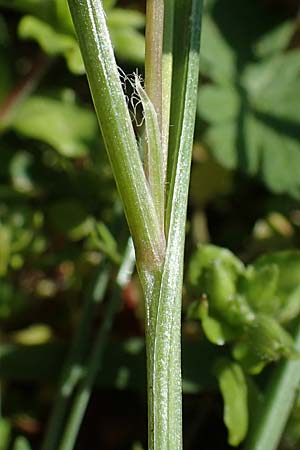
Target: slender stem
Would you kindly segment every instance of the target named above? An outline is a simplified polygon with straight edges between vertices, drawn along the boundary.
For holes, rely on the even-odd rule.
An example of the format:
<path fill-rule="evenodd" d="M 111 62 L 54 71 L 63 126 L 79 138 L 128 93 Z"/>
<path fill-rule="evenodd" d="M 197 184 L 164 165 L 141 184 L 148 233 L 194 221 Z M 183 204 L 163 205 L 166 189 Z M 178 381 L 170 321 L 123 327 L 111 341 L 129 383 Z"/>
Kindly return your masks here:
<path fill-rule="evenodd" d="M 168 148 L 169 139 L 170 117 L 172 85 L 173 65 L 173 49 L 174 27 L 174 6 L 175 0 L 165 0 L 164 19 L 164 35 L 163 44 L 162 67 L 162 128 L 161 132 L 162 138 L 162 144 L 164 160 L 164 171 L 165 177 L 167 170 Z"/>
<path fill-rule="evenodd" d="M 170 130 L 169 145 L 167 183 L 168 189 L 167 196 L 166 219 L 165 229 L 167 234 L 169 229 L 172 211 L 174 207 L 174 192 L 180 156 L 184 148 L 189 149 L 190 152 L 188 156 L 190 164 L 196 110 L 197 94 L 199 71 L 199 57 L 201 26 L 202 8 L 203 0 L 188 0 L 184 3 L 179 0 L 175 0 L 175 29 L 181 29 L 181 40 L 176 40 L 174 45 L 173 68 L 172 96 L 171 113 L 171 122 L 172 126 Z"/>
<path fill-rule="evenodd" d="M 94 308 L 96 304 L 103 300 L 106 290 L 109 278 L 110 268 L 108 266 L 99 268 L 88 292 L 84 305 L 82 317 L 73 340 L 69 355 L 62 371 L 62 375 L 56 399 L 54 403 L 54 409 L 52 413 L 43 445 L 41 450 L 56 450 L 58 445 L 59 438 L 60 438 L 69 402 L 75 388 L 82 374 L 83 355 L 85 352 L 90 330 L 90 326 L 93 315 Z"/>
<path fill-rule="evenodd" d="M 186 212 L 196 108 L 199 67 L 200 33 L 202 2 L 198 0 L 185 1 L 185 13 L 180 19 L 185 19 L 184 24 L 186 34 L 181 45 L 185 43 L 184 55 L 186 59 L 184 76 L 181 81 L 184 85 L 182 105 L 182 113 L 178 111 L 181 121 L 176 122 L 179 138 L 176 142 L 177 148 L 174 155 L 170 194 L 169 221 L 169 228 L 164 266 L 162 272 L 153 280 L 152 291 L 148 294 L 150 301 L 146 301 L 149 305 L 149 318 L 147 332 L 148 384 L 149 440 L 149 450 L 182 450 L 181 368 L 180 353 L 181 309 L 184 246 L 185 236 Z M 182 5 L 182 1 L 178 0 L 178 5 Z M 177 12 L 181 10 L 177 6 Z"/>
<path fill-rule="evenodd" d="M 249 433 L 245 445 L 245 450 L 277 450 L 279 443 L 294 402 L 296 393 L 299 388 L 300 382 L 300 360 L 296 360 L 286 360 L 281 362 L 274 370 L 271 380 L 270 380 L 263 405 L 261 405 L 252 427 L 250 427 Z M 298 322 L 295 332 L 295 344 L 298 351 L 300 351 L 300 326 Z"/>
<path fill-rule="evenodd" d="M 145 88 L 156 115 L 159 131 L 159 146 L 152 147 L 149 141 L 149 133 L 147 137 L 147 114 L 146 117 L 146 139 L 144 147 L 144 167 L 154 201 L 157 207 L 162 229 L 164 229 L 164 218 L 165 204 L 164 199 L 166 172 L 167 154 L 167 148 L 163 148 L 162 143 L 163 118 L 162 115 L 162 57 L 164 29 L 164 0 L 147 0 L 146 7 L 145 60 Z M 158 147 L 158 152 L 154 150 Z M 155 176 L 159 173 L 159 177 Z"/>
<path fill-rule="evenodd" d="M 130 279 L 134 269 L 135 257 L 132 241 L 129 240 L 117 277 L 114 291 L 111 295 L 105 317 L 102 323 L 98 333 L 86 367 L 86 375 L 80 384 L 72 406 L 70 416 L 65 429 L 60 446 L 57 448 L 60 450 L 73 450 L 76 440 L 90 397 L 96 377 L 101 367 L 104 352 L 107 346 L 108 337 L 110 332 L 114 317 L 120 306 L 120 290 L 126 285 Z"/>
<path fill-rule="evenodd" d="M 152 270 L 162 263 L 165 247 L 163 231 L 160 226 L 149 188 L 143 169 L 134 132 L 122 87 L 108 31 L 103 8 L 101 0 L 68 0 L 83 57 L 98 119 L 124 208 L 140 265 Z"/>
<path fill-rule="evenodd" d="M 164 21 L 164 0 L 147 0 L 146 7 L 146 49 L 145 60 L 145 83 L 146 91 L 157 113 L 160 130 L 162 126 L 162 55 L 163 43 Z"/>

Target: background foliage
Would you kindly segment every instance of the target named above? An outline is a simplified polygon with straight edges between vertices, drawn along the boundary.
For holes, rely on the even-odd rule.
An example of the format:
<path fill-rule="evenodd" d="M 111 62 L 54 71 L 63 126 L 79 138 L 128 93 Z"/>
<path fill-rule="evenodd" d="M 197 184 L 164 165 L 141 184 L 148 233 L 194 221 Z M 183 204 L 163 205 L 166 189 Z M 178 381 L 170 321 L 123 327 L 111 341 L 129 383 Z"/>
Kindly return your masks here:
<path fill-rule="evenodd" d="M 260 401 L 275 361 L 295 355 L 290 331 L 300 308 L 300 259 L 298 251 L 300 242 L 300 109 L 300 38 L 297 1 L 254 0 L 207 0 L 203 29 L 201 73 L 189 208 L 186 253 L 186 278 L 183 311 L 183 361 L 185 449 L 198 448 L 199 439 L 208 447 L 221 449 L 239 445 L 244 439 L 255 408 Z M 125 248 L 128 232 L 93 110 L 82 62 L 65 0 L 0 0 L 0 321 L 0 359 L 1 393 L 0 450 L 40 449 L 50 409 L 54 403 L 56 382 L 72 336 L 80 320 L 83 302 L 97 272 L 110 264 L 110 280 L 104 299 L 91 322 L 92 336 L 105 316 L 107 303 L 112 295 L 116 271 Z M 136 449 L 145 444 L 146 428 L 145 385 L 142 302 L 137 282 L 134 278 L 121 292 L 121 307 L 116 317 L 103 364 L 79 439 L 77 448 Z M 119 64 L 127 74 L 142 66 L 144 51 L 144 3 L 106 0 L 107 19 Z M 299 443 L 299 402 L 297 398 L 281 448 L 296 448 Z M 280 251 L 284 253 L 261 257 L 264 253 Z M 206 248 L 198 245 L 209 242 L 213 244 Z"/>

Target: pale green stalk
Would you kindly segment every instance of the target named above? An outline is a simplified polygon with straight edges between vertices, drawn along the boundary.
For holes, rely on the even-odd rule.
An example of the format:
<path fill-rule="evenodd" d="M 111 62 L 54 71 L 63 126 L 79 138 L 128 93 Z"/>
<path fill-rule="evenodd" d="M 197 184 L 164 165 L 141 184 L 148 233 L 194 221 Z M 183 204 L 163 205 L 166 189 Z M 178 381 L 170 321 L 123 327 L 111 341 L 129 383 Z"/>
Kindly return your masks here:
<path fill-rule="evenodd" d="M 148 0 L 147 6 L 146 59 L 146 89 L 153 106 L 140 88 L 140 94 L 144 104 L 149 147 L 151 168 L 153 175 L 153 185 L 149 188 L 143 171 L 117 71 L 100 0 L 68 0 L 77 32 L 98 117 L 135 244 L 138 270 L 145 298 L 148 395 L 149 450 L 182 450 L 181 368 L 180 341 L 181 304 L 186 212 L 197 96 L 201 7 L 201 0 L 176 1 L 175 12 L 185 11 L 179 19 L 183 25 L 178 27 L 181 33 L 180 43 L 183 47 L 183 53 L 177 52 L 174 67 L 178 66 L 183 76 L 172 85 L 172 101 L 171 110 L 178 115 L 174 121 L 176 132 L 170 141 L 170 184 L 167 215 L 167 248 L 164 244 L 165 231 L 162 227 L 161 213 L 164 209 L 161 194 L 165 186 L 161 171 L 165 169 L 165 163 L 158 151 L 162 146 L 158 136 L 156 123 L 161 121 L 162 57 L 163 0 Z M 150 61 L 159 61 L 157 66 L 149 65 Z M 59 450 L 65 450 L 70 447 L 63 447 Z M 178 101 L 178 94 L 183 97 Z"/>
<path fill-rule="evenodd" d="M 152 103 L 157 114 L 160 131 L 162 126 L 162 56 L 163 42 L 164 20 L 164 0 L 147 0 L 146 5 L 146 38 L 145 71 L 145 85 L 146 91 Z"/>
<path fill-rule="evenodd" d="M 138 261 L 143 270 L 155 270 L 162 265 L 165 246 L 163 232 L 160 227 L 154 204 L 143 169 L 134 132 L 122 87 L 107 27 L 103 6 L 101 0 L 69 0 L 69 4 L 80 46 L 95 107 L 102 133 L 120 195 L 122 199 L 126 216 L 135 246 Z"/>
<path fill-rule="evenodd" d="M 200 28 L 201 20 L 201 2 L 195 0 L 190 2 L 185 2 L 185 12 L 179 20 L 188 19 L 184 22 L 186 27 L 185 32 L 181 37 L 180 44 L 185 46 L 184 51 L 184 58 L 179 60 L 178 64 L 184 63 L 184 77 L 180 80 L 183 84 L 183 97 L 181 103 L 182 110 L 173 111 L 181 118 L 176 122 L 177 128 L 177 139 L 172 141 L 174 145 L 173 152 L 169 201 L 168 218 L 169 229 L 167 237 L 167 247 L 164 267 L 160 278 L 156 280 L 149 305 L 149 316 L 147 334 L 148 382 L 149 436 L 149 450 L 182 450 L 181 364 L 180 357 L 181 301 L 182 293 L 183 258 L 185 235 L 186 211 L 190 172 L 194 125 L 195 121 L 199 66 Z M 183 2 L 177 1 L 178 12 Z M 172 88 L 177 90 L 178 86 Z"/>
<path fill-rule="evenodd" d="M 168 149 L 169 138 L 170 117 L 172 86 L 173 64 L 173 49 L 174 27 L 174 12 L 175 0 L 165 0 L 164 13 L 164 30 L 163 43 L 162 66 L 162 128 L 161 130 L 163 155 L 164 161 L 164 168 L 163 172 L 165 178 L 167 171 Z M 164 178 L 164 183 L 167 181 Z"/>

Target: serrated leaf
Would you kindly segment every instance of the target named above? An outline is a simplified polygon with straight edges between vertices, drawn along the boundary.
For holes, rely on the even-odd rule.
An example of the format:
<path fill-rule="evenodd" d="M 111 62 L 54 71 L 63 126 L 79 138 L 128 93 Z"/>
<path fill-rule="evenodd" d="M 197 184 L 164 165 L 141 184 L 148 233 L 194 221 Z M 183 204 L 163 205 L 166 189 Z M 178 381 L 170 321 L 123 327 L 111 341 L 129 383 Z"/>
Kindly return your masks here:
<path fill-rule="evenodd" d="M 64 156 L 69 157 L 80 157 L 87 154 L 90 146 L 94 141 L 98 134 L 98 130 L 96 118 L 93 112 L 86 109 L 75 104 L 73 100 L 65 97 L 61 99 L 48 96 L 35 95 L 30 97 L 25 103 L 20 106 L 13 120 L 12 128 L 24 136 L 47 143 Z"/>
<path fill-rule="evenodd" d="M 227 427 L 229 435 L 228 438 L 229 444 L 233 446 L 238 446 L 245 438 L 248 428 L 248 392 L 246 380 L 243 371 L 239 365 L 225 358 L 218 361 L 215 368 L 215 371 L 224 402 L 224 421 Z"/>
<path fill-rule="evenodd" d="M 214 32 L 214 38 L 224 50 L 223 55 L 225 59 L 220 65 L 219 57 L 211 60 L 211 67 L 204 65 L 203 73 L 214 81 L 214 84 L 204 85 L 199 94 L 198 113 L 211 125 L 205 134 L 204 139 L 213 155 L 224 166 L 231 169 L 237 168 L 260 177 L 271 190 L 277 193 L 287 193 L 296 198 L 300 198 L 300 148 L 299 139 L 300 117 L 298 105 L 300 100 L 300 49 L 281 51 L 284 47 L 291 26 L 286 26 L 275 36 L 278 40 L 274 48 L 269 50 L 272 56 L 253 63 L 253 59 L 246 53 L 237 55 L 242 59 L 246 57 L 245 63 L 236 68 L 235 72 L 222 73 L 222 67 L 233 67 L 230 46 L 216 24 L 209 18 L 210 27 Z M 267 46 L 271 45 L 271 36 L 269 41 L 265 40 Z"/>

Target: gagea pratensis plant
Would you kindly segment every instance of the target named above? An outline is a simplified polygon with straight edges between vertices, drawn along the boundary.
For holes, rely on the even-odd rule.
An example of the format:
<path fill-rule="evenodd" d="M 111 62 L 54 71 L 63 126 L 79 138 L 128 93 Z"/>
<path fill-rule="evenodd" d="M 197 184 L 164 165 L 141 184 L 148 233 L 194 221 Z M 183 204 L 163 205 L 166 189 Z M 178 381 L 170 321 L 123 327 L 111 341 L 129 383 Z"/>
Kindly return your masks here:
<path fill-rule="evenodd" d="M 139 139 L 135 133 L 111 43 L 101 0 L 69 0 L 69 5 L 79 42 L 98 119 L 135 248 L 136 263 L 145 301 L 148 403 L 148 449 L 153 450 L 178 450 L 182 448 L 181 355 L 180 347 L 181 307 L 186 211 L 197 96 L 202 0 L 148 0 L 146 6 L 146 35 L 145 88 L 136 76 L 134 80 L 135 90 L 143 108 L 144 122 L 143 148 L 140 152 Z M 174 30 L 180 30 L 180 40 Z"/>

